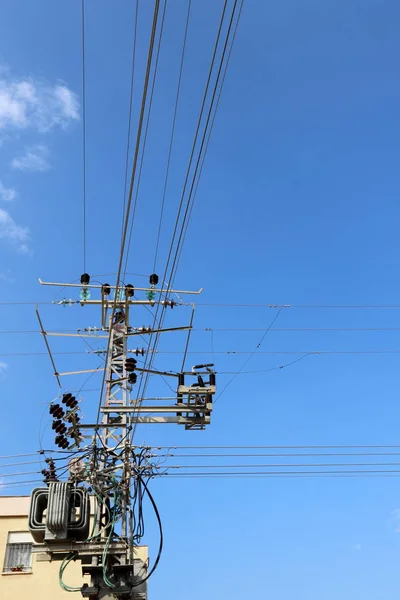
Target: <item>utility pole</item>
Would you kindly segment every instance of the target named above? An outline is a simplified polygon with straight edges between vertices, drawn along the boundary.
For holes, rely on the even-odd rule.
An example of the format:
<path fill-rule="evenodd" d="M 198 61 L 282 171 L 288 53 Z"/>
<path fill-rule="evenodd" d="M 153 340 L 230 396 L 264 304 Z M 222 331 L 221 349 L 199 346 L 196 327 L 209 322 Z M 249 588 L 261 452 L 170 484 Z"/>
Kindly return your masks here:
<path fill-rule="evenodd" d="M 62 581 L 62 575 L 70 560 L 81 560 L 83 575 L 90 576 L 90 583 L 79 588 L 83 596 L 92 600 L 103 598 L 147 599 L 147 580 L 157 565 L 162 550 L 162 527 L 157 508 L 149 488 L 149 482 L 159 473 L 152 448 L 134 445 L 133 436 L 137 424 L 172 423 L 184 425 L 185 429 L 204 429 L 210 422 L 216 383 L 212 364 L 197 365 L 187 372 L 160 371 L 151 368 L 151 362 L 138 367 L 138 356 L 148 357 L 154 349 L 133 347 L 138 335 L 158 335 L 168 331 L 188 331 L 188 336 L 193 325 L 169 328 L 154 324 L 148 327 L 133 327 L 130 316 L 137 306 L 158 307 L 163 310 L 184 304 L 173 299 L 175 295 L 196 295 L 202 292 L 158 288 L 158 275 L 152 274 L 149 279 L 150 287 L 135 288 L 130 284 L 116 287 L 108 284 L 92 285 L 88 274 L 81 275 L 81 285 L 38 281 L 43 285 L 71 288 L 71 292 L 79 290 L 79 299 L 59 300 L 60 305 L 96 306 L 101 309 L 101 326 L 72 334 L 46 332 L 38 312 L 39 323 L 60 389 L 60 402 L 50 404 L 56 444 L 65 451 L 77 453 L 70 463 L 68 481 L 58 481 L 53 461 L 49 460 L 49 470 L 44 471 L 48 487 L 33 490 L 29 526 L 36 543 L 33 551 L 44 553 L 52 560 L 61 560 L 60 579 L 63 589 L 69 589 Z M 63 394 L 61 380 L 66 376 L 97 371 L 87 370 L 60 373 L 56 370 L 49 342 L 50 335 L 57 335 L 101 338 L 106 342 L 102 389 L 96 423 L 82 423 L 78 414 L 80 402 L 69 392 Z M 143 523 L 142 499 L 147 495 L 155 511 L 160 529 L 160 548 L 151 570 L 139 552 Z M 169 377 L 176 382 L 176 395 L 162 398 L 163 405 L 151 403 L 159 398 L 131 397 L 139 376 L 146 377 L 150 375 Z M 95 506 L 92 528 L 90 533 L 90 500 Z"/>

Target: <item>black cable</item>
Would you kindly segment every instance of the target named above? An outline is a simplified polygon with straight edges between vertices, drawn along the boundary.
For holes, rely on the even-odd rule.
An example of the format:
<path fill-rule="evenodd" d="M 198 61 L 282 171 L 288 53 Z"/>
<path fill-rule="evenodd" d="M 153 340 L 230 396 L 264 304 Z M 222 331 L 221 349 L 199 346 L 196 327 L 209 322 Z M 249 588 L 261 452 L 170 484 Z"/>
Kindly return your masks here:
<path fill-rule="evenodd" d="M 227 6 L 227 0 L 225 0 L 219 25 L 218 31 L 208 75 L 197 124 L 195 134 L 185 178 L 184 184 L 174 228 L 162 281 L 165 283 L 175 241 L 179 225 L 180 217 L 184 202 L 185 194 L 196 146 L 207 98 L 219 43 Z M 143 396 L 149 379 L 149 375 L 147 372 L 146 376 L 141 376 L 136 400 L 136 404 L 140 396 Z M 160 304 L 157 304 L 152 329 L 159 329 L 162 322 L 166 306 L 162 307 L 158 328 L 156 326 L 158 315 L 160 308 Z M 151 355 L 147 355 L 145 364 L 145 368 L 150 368 L 154 357 L 154 351 Z M 149 336 L 148 347 L 150 350 L 153 338 L 153 333 Z M 156 334 L 154 350 L 160 335 Z M 136 427 L 136 420 L 132 432 L 132 440 Z"/>
<path fill-rule="evenodd" d="M 85 0 L 81 0 L 81 35 L 82 57 L 82 144 L 83 166 L 83 272 L 86 273 L 86 105 L 85 62 L 85 5 L 84 7 Z"/>
<path fill-rule="evenodd" d="M 241 15 L 244 0 L 241 0 L 240 9 L 239 7 L 238 15 L 234 29 L 231 43 L 224 69 L 214 111 L 208 133 L 204 151 L 199 170 L 199 173 L 193 195 L 193 199 L 186 224 L 178 259 L 178 264 L 179 264 L 189 225 L 191 218 L 195 200 L 197 193 L 206 157 L 211 136 L 223 89 L 229 63 Z"/>
<path fill-rule="evenodd" d="M 146 104 L 149 80 L 154 48 L 155 37 L 158 19 L 160 0 L 155 0 L 152 28 L 149 46 L 148 54 L 141 106 L 138 125 L 135 148 L 126 212 L 119 259 L 116 284 L 116 289 L 119 288 L 127 233 L 136 173 L 143 123 Z M 105 368 L 102 380 L 101 390 L 96 421 L 99 426 L 100 412 L 104 391 L 106 376 L 106 370 Z M 110 348 L 111 336 L 109 336 L 105 359 L 105 363 L 107 364 Z M 111 323 L 116 310 L 117 294 L 113 304 L 111 316 Z M 98 427 L 96 432 L 98 436 Z"/>
<path fill-rule="evenodd" d="M 155 65 L 151 88 L 149 104 L 146 121 L 142 151 L 138 175 L 134 203 L 133 210 L 126 254 L 124 272 L 124 278 L 126 274 L 132 236 L 133 231 L 134 219 L 138 200 L 138 196 L 140 187 L 141 177 L 144 160 L 148 132 L 152 108 L 155 85 L 157 77 L 159 58 L 163 34 L 166 9 L 168 0 L 164 0 L 164 5 L 161 22 L 160 30 L 157 47 Z"/>
<path fill-rule="evenodd" d="M 137 28 L 138 18 L 139 0 L 136 0 L 134 24 L 133 45 L 132 53 L 131 76 L 130 88 L 128 125 L 126 155 L 125 165 L 124 188 L 123 214 L 122 217 L 122 226 L 121 237 L 123 234 L 123 230 L 125 214 L 127 191 L 128 167 L 130 147 L 131 129 L 132 115 L 134 82 L 135 66 L 136 50 Z"/>
<path fill-rule="evenodd" d="M 182 77 L 184 61 L 186 49 L 187 35 L 190 17 L 191 5 L 191 0 L 188 3 L 188 8 L 182 50 L 176 97 L 173 118 L 171 135 L 167 161 L 166 173 L 165 178 L 162 199 L 159 222 L 156 245 L 153 268 L 153 272 L 156 272 L 156 266 L 158 254 L 160 238 L 162 226 L 165 203 L 167 189 L 169 177 L 170 164 L 171 160 L 177 115 L 180 94 Z"/>
<path fill-rule="evenodd" d="M 219 65 L 210 104 L 198 155 L 186 205 L 186 207 L 181 226 L 180 233 L 175 251 L 175 255 L 168 280 L 171 286 L 173 286 L 173 284 L 178 264 L 178 259 L 188 214 L 193 201 L 193 194 L 195 187 L 197 174 L 200 166 L 209 127 L 215 104 L 215 100 L 219 84 L 225 57 L 236 12 L 238 0 L 235 0 L 232 11 Z M 183 191 L 183 195 L 186 190 L 186 180 Z"/>
<path fill-rule="evenodd" d="M 161 557 L 163 548 L 163 531 L 162 524 L 159 512 L 156 504 L 153 497 L 148 488 L 147 484 L 146 484 L 142 478 L 142 484 L 153 507 L 157 520 L 159 528 L 160 539 L 158 553 L 152 568 L 144 578 L 139 582 L 133 584 L 133 588 L 141 585 L 147 581 L 155 571 L 157 567 Z"/>
<path fill-rule="evenodd" d="M 235 0 L 232 10 L 228 28 L 212 95 L 202 138 L 190 189 L 183 218 L 173 261 L 168 280 L 168 286 L 173 287 L 174 278 L 176 273 L 180 251 L 180 247 L 185 229 L 185 226 L 195 187 L 197 173 L 201 162 L 203 150 L 206 141 L 211 117 L 213 113 L 214 105 L 226 52 L 230 38 L 230 34 L 235 17 L 238 0 Z M 222 15 L 213 57 L 199 118 L 194 141 L 187 171 L 176 222 L 165 269 L 163 280 L 166 281 L 166 276 L 171 256 L 176 233 L 190 172 L 200 126 L 212 72 L 225 13 L 226 3 L 225 3 Z M 166 306 L 164 305 L 161 314 L 158 328 L 162 327 Z M 144 382 L 142 394 L 143 396 L 149 379 L 148 373 Z M 160 334 L 156 334 L 156 338 L 153 346 L 155 351 L 157 346 Z M 154 352 L 150 355 L 149 365 L 150 369 L 154 356 Z M 239 12 L 239 20 L 243 1 L 242 1 Z M 159 306 L 157 306 L 155 321 L 156 323 L 157 314 Z M 149 348 L 151 341 L 149 340 Z"/>
<path fill-rule="evenodd" d="M 226 384 L 223 389 L 214 402 L 214 403 L 221 398 L 221 397 L 229 386 L 234 380 L 243 370 L 256 353 L 260 347 L 265 338 L 268 334 L 281 313 L 282 307 L 281 307 L 276 314 L 257 345 L 254 350 L 246 360 L 241 367 L 238 372 L 234 374 L 232 378 Z"/>

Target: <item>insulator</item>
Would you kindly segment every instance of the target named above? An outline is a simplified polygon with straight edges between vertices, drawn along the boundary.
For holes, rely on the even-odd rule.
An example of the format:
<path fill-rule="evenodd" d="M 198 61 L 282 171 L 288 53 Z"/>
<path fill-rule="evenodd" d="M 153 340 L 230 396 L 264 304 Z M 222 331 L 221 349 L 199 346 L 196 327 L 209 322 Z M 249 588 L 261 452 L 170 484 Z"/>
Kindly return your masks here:
<path fill-rule="evenodd" d="M 155 293 L 152 291 L 146 291 L 145 294 L 148 300 L 151 302 L 153 301 L 155 297 Z"/>
<path fill-rule="evenodd" d="M 64 423 L 63 422 L 59 422 L 55 428 L 54 426 L 55 432 L 59 434 L 63 434 L 65 433 L 67 429 Z"/>
<path fill-rule="evenodd" d="M 55 420 L 52 424 L 52 429 L 55 430 L 58 425 L 62 424 L 62 421 L 60 420 Z"/>
<path fill-rule="evenodd" d="M 52 406 L 51 404 L 49 411 L 51 415 L 53 415 L 54 418 L 59 419 L 63 417 L 64 415 L 64 411 L 60 405 L 58 404 L 53 404 Z"/>
<path fill-rule="evenodd" d="M 134 294 L 134 286 L 131 284 L 127 284 L 125 287 L 125 294 L 127 298 L 132 297 Z"/>
<path fill-rule="evenodd" d="M 86 273 L 83 273 L 81 276 L 80 280 L 81 284 L 86 285 L 88 285 L 90 281 L 90 275 Z"/>
<path fill-rule="evenodd" d="M 198 377 L 198 386 L 201 387 L 205 387 L 205 384 L 203 379 L 199 374 Z"/>
<path fill-rule="evenodd" d="M 90 300 L 91 296 L 91 294 L 90 290 L 85 287 L 83 287 L 80 291 L 80 300 L 83 302 Z"/>
<path fill-rule="evenodd" d="M 158 284 L 159 279 L 158 275 L 154 273 L 155 274 L 150 275 L 149 280 L 151 286 L 154 286 Z"/>
<path fill-rule="evenodd" d="M 104 283 L 106 284 L 103 284 L 101 290 L 102 288 L 102 293 L 105 297 L 106 296 L 110 295 L 111 291 L 111 287 L 108 283 Z"/>
<path fill-rule="evenodd" d="M 215 386 L 216 384 L 216 377 L 215 373 L 210 373 L 210 377 L 209 382 L 210 385 Z"/>
<path fill-rule="evenodd" d="M 145 349 L 143 348 L 137 348 L 131 352 L 134 352 L 137 357 L 139 355 L 144 356 L 145 352 Z"/>
<path fill-rule="evenodd" d="M 48 478 L 50 475 L 49 471 L 48 471 L 44 469 L 40 471 L 42 472 L 41 473 L 44 477 Z"/>
<path fill-rule="evenodd" d="M 67 394 L 63 394 L 62 401 L 62 403 L 64 403 L 68 405 L 67 403 L 70 398 L 72 398 L 72 394 L 70 393 L 65 393 Z"/>
<path fill-rule="evenodd" d="M 137 361 L 136 360 L 132 358 L 127 358 L 125 364 L 125 370 L 129 372 L 131 372 L 135 370 L 137 363 Z"/>
<path fill-rule="evenodd" d="M 65 402 L 66 406 L 71 409 L 75 408 L 78 404 L 78 402 L 75 397 L 75 396 L 70 395 L 70 396 Z"/>
<path fill-rule="evenodd" d="M 128 380 L 129 383 L 131 384 L 135 384 L 137 381 L 137 374 L 133 372 L 134 373 L 129 373 Z"/>
<path fill-rule="evenodd" d="M 62 435 L 63 434 L 56 436 L 55 441 L 56 445 L 62 448 L 68 447 L 69 443 L 67 439 Z"/>

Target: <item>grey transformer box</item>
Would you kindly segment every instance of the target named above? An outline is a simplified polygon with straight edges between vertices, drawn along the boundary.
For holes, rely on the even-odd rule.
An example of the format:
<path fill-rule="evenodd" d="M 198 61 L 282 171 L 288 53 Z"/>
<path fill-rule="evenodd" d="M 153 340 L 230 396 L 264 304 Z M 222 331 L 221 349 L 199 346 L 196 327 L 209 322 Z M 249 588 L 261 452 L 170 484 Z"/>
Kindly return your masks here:
<path fill-rule="evenodd" d="M 88 492 L 83 488 L 78 488 L 66 482 L 51 482 L 48 488 L 35 488 L 31 495 L 31 499 L 28 526 L 34 540 L 38 543 L 48 543 L 62 541 L 83 541 L 88 538 L 90 525 L 90 498 Z"/>

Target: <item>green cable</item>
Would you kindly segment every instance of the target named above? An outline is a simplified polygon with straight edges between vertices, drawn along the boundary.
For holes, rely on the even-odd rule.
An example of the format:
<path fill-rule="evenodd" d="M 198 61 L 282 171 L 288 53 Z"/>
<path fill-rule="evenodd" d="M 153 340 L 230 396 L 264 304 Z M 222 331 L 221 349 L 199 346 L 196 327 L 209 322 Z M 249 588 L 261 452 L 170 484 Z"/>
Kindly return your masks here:
<path fill-rule="evenodd" d="M 71 552 L 62 562 L 59 571 L 59 583 L 61 587 L 64 591 L 71 592 L 79 592 L 81 591 L 81 587 L 68 586 L 68 585 L 63 582 L 63 575 L 66 568 L 71 561 L 72 560 L 77 556 L 77 552 Z"/>

